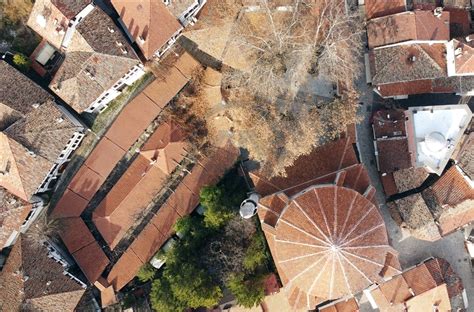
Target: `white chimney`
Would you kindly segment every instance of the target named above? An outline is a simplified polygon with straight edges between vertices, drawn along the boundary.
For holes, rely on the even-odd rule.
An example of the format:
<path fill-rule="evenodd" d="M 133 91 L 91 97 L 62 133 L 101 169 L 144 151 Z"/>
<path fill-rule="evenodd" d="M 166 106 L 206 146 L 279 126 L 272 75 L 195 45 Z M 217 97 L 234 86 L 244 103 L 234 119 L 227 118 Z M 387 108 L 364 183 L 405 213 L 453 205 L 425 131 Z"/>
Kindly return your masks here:
<path fill-rule="evenodd" d="M 435 17 L 439 17 L 437 18 L 441 17 L 443 9 L 442 7 L 437 7 L 436 9 L 435 7 L 434 13 L 433 11 Z"/>
<path fill-rule="evenodd" d="M 460 47 L 456 48 L 454 53 L 456 57 L 458 57 L 462 55 L 462 49 L 463 48 Z"/>

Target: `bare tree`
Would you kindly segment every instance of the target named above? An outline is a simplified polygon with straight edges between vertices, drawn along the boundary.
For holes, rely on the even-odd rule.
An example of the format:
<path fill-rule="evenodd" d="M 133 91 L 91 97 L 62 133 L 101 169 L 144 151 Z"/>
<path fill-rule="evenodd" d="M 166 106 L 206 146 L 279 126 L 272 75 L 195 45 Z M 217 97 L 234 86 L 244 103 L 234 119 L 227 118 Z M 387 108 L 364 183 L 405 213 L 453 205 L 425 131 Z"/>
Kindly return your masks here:
<path fill-rule="evenodd" d="M 237 145 L 248 149 L 251 157 L 260 162 L 264 173 L 271 176 L 284 174 L 284 168 L 291 165 L 300 156 L 308 153 L 316 146 L 338 137 L 348 124 L 356 122 L 356 106 L 358 94 L 354 91 L 353 81 L 360 72 L 360 59 L 362 47 L 362 24 L 357 15 L 346 11 L 343 0 L 294 0 L 287 6 L 276 9 L 270 0 L 258 0 L 259 9 L 242 13 L 232 40 L 248 58 L 250 65 L 247 69 L 224 68 L 223 90 L 228 104 L 228 113 L 233 122 L 233 141 Z M 316 75 L 321 74 L 327 79 L 345 86 L 346 94 L 332 101 L 316 99 L 307 94 L 302 94 L 303 87 L 311 74 Z"/>
<path fill-rule="evenodd" d="M 48 218 L 46 213 L 42 213 L 37 219 L 28 230 L 26 234 L 27 239 L 32 243 L 42 245 L 46 241 L 51 239 L 55 239 L 59 232 L 61 227 L 60 223 L 58 219 L 52 219 Z"/>

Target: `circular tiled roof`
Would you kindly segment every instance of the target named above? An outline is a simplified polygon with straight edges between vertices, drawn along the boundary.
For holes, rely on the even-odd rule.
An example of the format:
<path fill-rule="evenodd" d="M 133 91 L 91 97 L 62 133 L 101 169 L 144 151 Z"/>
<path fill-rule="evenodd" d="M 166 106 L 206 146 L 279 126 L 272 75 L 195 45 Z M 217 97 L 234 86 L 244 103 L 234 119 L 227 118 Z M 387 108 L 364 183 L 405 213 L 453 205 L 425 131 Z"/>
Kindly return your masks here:
<path fill-rule="evenodd" d="M 387 252 L 393 249 L 389 246 L 385 225 L 382 217 L 375 205 L 359 193 L 351 189 L 330 185 L 312 187 L 294 196 L 283 211 L 275 227 L 275 260 L 279 268 L 289 281 L 288 286 L 297 287 L 305 292 L 309 300 L 314 297 L 329 299 L 335 299 L 350 294 L 355 294 L 381 278 L 379 274 L 384 267 Z"/>

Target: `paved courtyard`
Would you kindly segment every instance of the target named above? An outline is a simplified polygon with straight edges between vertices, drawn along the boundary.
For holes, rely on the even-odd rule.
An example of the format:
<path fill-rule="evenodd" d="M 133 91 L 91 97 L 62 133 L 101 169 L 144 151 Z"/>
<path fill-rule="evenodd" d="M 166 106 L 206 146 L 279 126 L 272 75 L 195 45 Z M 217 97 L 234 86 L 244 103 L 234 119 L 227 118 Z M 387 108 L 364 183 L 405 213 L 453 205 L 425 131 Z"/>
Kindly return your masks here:
<path fill-rule="evenodd" d="M 445 259 L 450 263 L 457 274 L 462 278 L 471 308 L 474 307 L 474 275 L 471 271 L 468 254 L 464 246 L 464 233 L 460 231 L 447 236 L 440 240 L 433 243 L 416 239 L 410 236 L 401 229 L 391 217 L 388 209 L 385 203 L 385 198 L 382 186 L 377 171 L 372 138 L 373 136 L 370 121 L 371 112 L 382 106 L 381 99 L 374 95 L 372 88 L 366 84 L 365 77 L 361 77 L 358 82 L 358 89 L 362 92 L 361 99 L 360 113 L 363 119 L 357 126 L 357 142 L 361 157 L 361 161 L 366 165 L 373 185 L 377 191 L 377 199 L 380 205 L 380 209 L 386 222 L 387 230 L 393 246 L 399 253 L 400 260 L 403 268 L 406 269 L 430 257 L 440 257 Z M 373 311 L 370 307 L 365 298 L 361 298 L 361 311 Z"/>

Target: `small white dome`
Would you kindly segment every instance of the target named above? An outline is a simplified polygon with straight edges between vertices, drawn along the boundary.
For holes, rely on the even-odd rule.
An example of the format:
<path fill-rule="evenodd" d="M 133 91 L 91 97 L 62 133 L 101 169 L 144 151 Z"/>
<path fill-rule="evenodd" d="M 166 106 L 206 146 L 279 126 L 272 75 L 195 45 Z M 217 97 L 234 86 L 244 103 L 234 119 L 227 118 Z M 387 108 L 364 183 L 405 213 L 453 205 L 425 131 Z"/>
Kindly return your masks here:
<path fill-rule="evenodd" d="M 425 139 L 426 147 L 432 152 L 439 152 L 446 148 L 448 144 L 446 138 L 439 132 L 432 132 L 427 135 L 426 135 Z"/>
<path fill-rule="evenodd" d="M 257 210 L 257 206 L 256 203 L 251 200 L 248 200 L 248 199 L 243 202 L 242 203 L 240 207 L 240 214 L 242 218 L 247 219 L 248 219 L 255 215 Z"/>

